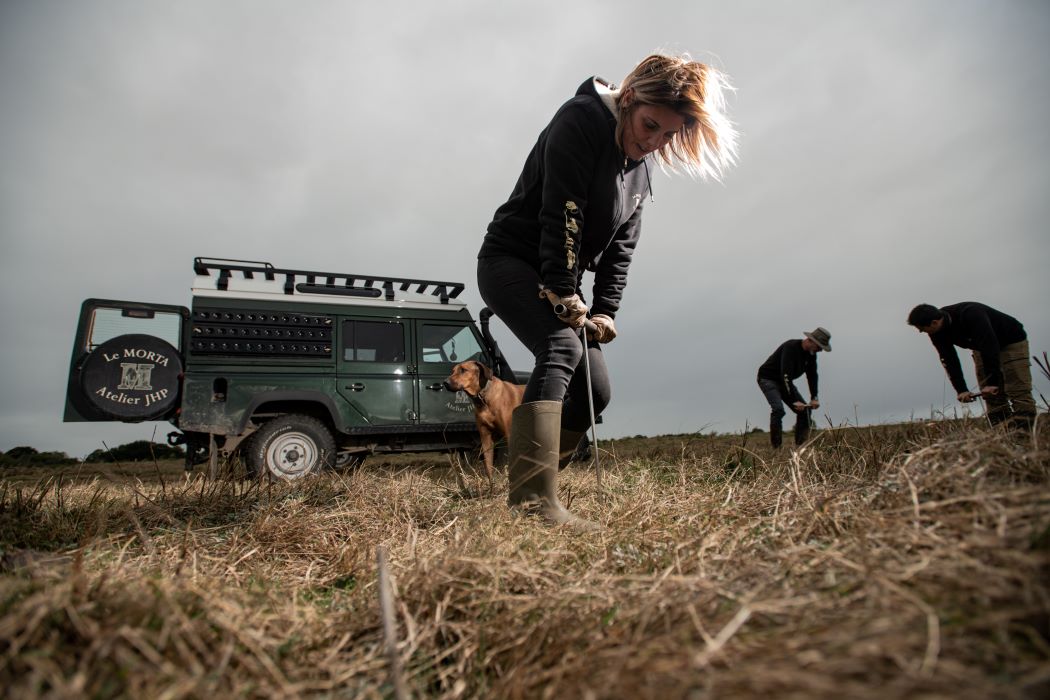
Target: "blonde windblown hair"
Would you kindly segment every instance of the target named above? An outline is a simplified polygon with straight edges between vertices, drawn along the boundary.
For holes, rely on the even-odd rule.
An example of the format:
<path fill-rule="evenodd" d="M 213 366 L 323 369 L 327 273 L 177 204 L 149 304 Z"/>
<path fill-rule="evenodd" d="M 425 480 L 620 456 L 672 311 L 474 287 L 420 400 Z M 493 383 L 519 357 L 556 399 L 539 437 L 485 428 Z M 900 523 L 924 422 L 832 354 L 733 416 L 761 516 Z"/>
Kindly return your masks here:
<path fill-rule="evenodd" d="M 685 117 L 684 125 L 668 144 L 656 152 L 662 166 L 673 172 L 683 170 L 691 175 L 720 180 L 724 171 L 736 161 L 737 133 L 726 112 L 726 93 L 735 89 L 724 74 L 712 67 L 690 59 L 689 55 L 675 56 L 653 54 L 641 61 L 623 81 L 618 98 L 619 116 L 616 137 L 622 148 L 623 127 L 639 103 L 669 107 Z M 625 104 L 624 95 L 629 89 L 634 97 Z"/>

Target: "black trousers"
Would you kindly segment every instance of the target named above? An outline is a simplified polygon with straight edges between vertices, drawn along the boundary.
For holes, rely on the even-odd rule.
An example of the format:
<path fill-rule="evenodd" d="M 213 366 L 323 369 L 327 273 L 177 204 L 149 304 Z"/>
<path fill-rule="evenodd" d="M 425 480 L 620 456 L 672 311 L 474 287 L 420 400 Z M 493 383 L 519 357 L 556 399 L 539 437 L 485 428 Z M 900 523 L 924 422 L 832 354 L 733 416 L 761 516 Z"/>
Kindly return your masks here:
<path fill-rule="evenodd" d="M 583 345 L 578 333 L 556 317 L 549 302 L 538 297 L 542 285 L 539 272 L 527 262 L 510 256 L 480 258 L 478 262 L 478 284 L 483 301 L 507 326 L 534 356 L 535 366 L 525 391 L 523 401 L 563 401 L 562 428 L 584 433 L 590 424 L 585 369 L 583 362 Z M 588 343 L 594 407 L 596 417 L 610 403 L 611 387 L 604 357 L 598 343 Z"/>

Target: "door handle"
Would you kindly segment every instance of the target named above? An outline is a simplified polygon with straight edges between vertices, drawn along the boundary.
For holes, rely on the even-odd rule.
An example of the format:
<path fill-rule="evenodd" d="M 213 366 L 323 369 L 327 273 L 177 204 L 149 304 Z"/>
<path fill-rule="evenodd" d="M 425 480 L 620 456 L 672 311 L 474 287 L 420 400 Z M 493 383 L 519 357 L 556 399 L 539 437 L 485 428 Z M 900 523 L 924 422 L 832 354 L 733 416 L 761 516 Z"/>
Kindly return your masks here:
<path fill-rule="evenodd" d="M 349 385 L 347 385 L 343 388 L 356 392 L 365 390 L 365 385 L 361 383 L 356 383 Z"/>
<path fill-rule="evenodd" d="M 441 383 L 435 383 L 425 387 L 429 390 L 435 391 L 439 391 L 443 389 L 443 384 Z"/>

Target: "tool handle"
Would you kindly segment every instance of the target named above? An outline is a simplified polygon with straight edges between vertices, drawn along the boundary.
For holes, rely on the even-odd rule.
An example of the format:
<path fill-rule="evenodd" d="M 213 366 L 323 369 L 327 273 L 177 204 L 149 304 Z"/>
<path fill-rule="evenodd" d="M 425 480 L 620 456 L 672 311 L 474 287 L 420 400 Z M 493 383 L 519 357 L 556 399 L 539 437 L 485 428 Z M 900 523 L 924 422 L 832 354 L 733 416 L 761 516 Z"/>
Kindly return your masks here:
<path fill-rule="evenodd" d="M 563 304 L 559 304 L 553 306 L 556 316 L 562 317 L 566 312 L 568 308 Z M 589 331 L 594 332 L 597 327 L 590 319 L 585 319 L 584 324 L 584 328 Z"/>
<path fill-rule="evenodd" d="M 966 403 L 970 403 L 975 402 L 980 399 L 985 399 L 988 395 L 984 393 L 984 392 L 980 386 L 976 391 L 970 391 L 970 397 L 962 402 Z"/>

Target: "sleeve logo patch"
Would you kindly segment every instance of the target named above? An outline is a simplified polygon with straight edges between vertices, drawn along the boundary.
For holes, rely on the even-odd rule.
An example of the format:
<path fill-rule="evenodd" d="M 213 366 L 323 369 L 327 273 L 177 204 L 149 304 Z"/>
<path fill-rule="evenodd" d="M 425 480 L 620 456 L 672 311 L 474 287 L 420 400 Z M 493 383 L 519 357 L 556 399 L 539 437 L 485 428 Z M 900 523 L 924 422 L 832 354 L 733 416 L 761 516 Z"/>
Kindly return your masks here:
<path fill-rule="evenodd" d="M 565 203 L 564 213 L 565 221 L 565 235 L 566 269 L 570 270 L 574 269 L 576 262 L 576 242 L 575 238 L 579 233 L 579 225 L 574 215 L 578 214 L 579 209 L 575 202 L 570 200 Z"/>

